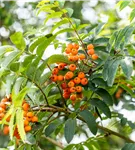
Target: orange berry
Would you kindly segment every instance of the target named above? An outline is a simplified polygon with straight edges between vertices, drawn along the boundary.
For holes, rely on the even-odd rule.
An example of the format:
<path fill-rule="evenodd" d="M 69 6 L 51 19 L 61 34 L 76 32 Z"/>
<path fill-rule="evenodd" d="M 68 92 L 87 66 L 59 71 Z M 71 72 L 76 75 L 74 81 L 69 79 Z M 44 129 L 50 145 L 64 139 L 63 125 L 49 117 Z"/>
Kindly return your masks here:
<path fill-rule="evenodd" d="M 80 60 L 81 60 L 85 59 L 85 55 L 83 54 L 81 54 L 78 56 Z"/>
<path fill-rule="evenodd" d="M 4 113 L 0 113 L 0 120 L 2 120 L 5 115 Z"/>
<path fill-rule="evenodd" d="M 68 48 L 72 49 L 73 47 L 73 43 L 72 45 L 71 43 L 67 45 L 67 49 Z"/>
<path fill-rule="evenodd" d="M 82 92 L 82 87 L 80 86 L 76 86 L 76 91 L 78 92 Z"/>
<path fill-rule="evenodd" d="M 54 68 L 52 71 L 52 75 L 53 74 L 57 75 L 59 71 L 59 69 L 58 68 Z"/>
<path fill-rule="evenodd" d="M 93 44 L 89 44 L 87 47 L 88 51 L 89 50 L 94 48 Z"/>
<path fill-rule="evenodd" d="M 70 64 L 69 67 L 70 72 L 71 71 L 75 71 L 76 69 L 76 65 L 74 64 Z"/>
<path fill-rule="evenodd" d="M 87 78 L 83 78 L 81 81 L 82 86 L 83 85 L 86 85 L 88 83 L 88 79 Z"/>
<path fill-rule="evenodd" d="M 74 80 L 75 84 L 79 84 L 81 81 L 82 80 L 78 77 L 74 78 Z"/>
<path fill-rule="evenodd" d="M 65 63 L 60 63 L 58 66 L 59 71 L 60 70 L 63 70 L 65 66 Z"/>
<path fill-rule="evenodd" d="M 33 117 L 34 116 L 33 112 L 28 112 L 27 115 L 27 117 Z"/>
<path fill-rule="evenodd" d="M 66 54 L 70 54 L 71 53 L 71 49 L 70 48 L 66 48 L 65 51 Z"/>
<path fill-rule="evenodd" d="M 55 82 L 58 80 L 58 76 L 56 75 L 52 75 L 51 78 L 52 81 Z"/>
<path fill-rule="evenodd" d="M 69 71 L 65 74 L 64 78 L 65 76 L 65 80 L 66 78 L 67 80 L 73 78 L 74 74 L 73 72 Z"/>
<path fill-rule="evenodd" d="M 71 100 L 74 101 L 78 98 L 77 97 L 76 94 L 71 94 L 70 97 Z"/>
<path fill-rule="evenodd" d="M 26 118 L 24 121 L 24 126 L 26 126 L 30 123 L 29 122 Z"/>
<path fill-rule="evenodd" d="M 74 55 L 78 54 L 78 50 L 76 49 L 72 49 L 71 52 L 72 55 Z"/>
<path fill-rule="evenodd" d="M 26 125 L 28 126 L 25 126 L 24 130 L 25 128 L 25 132 L 28 132 L 32 130 L 30 129 L 32 129 L 30 125 Z"/>
<path fill-rule="evenodd" d="M 75 49 L 79 49 L 79 45 L 76 43 L 74 44 L 73 45 L 74 50 Z"/>
<path fill-rule="evenodd" d="M 77 93 L 77 98 L 83 98 L 83 94 L 81 93 Z"/>
<path fill-rule="evenodd" d="M 62 91 L 65 93 L 69 93 L 70 95 L 70 88 L 67 88 Z"/>
<path fill-rule="evenodd" d="M 74 87 L 75 83 L 72 81 L 71 81 L 68 83 L 68 87 Z"/>
<path fill-rule="evenodd" d="M 2 103 L 8 102 L 8 98 L 5 98 L 1 100 L 1 104 Z"/>
<path fill-rule="evenodd" d="M 32 118 L 32 122 L 38 122 L 38 117 L 37 116 L 33 116 Z"/>
<path fill-rule="evenodd" d="M 9 133 L 9 126 L 5 125 L 4 126 L 3 131 L 4 135 L 8 135 Z"/>
<path fill-rule="evenodd" d="M 7 117 L 6 121 L 9 122 L 11 117 L 11 115 Z"/>
<path fill-rule="evenodd" d="M 27 103 L 24 103 L 22 107 L 24 111 L 28 111 L 30 107 L 31 106 Z"/>
<path fill-rule="evenodd" d="M 79 61 L 78 60 L 79 58 L 77 54 L 76 56 L 73 56 L 73 62 Z"/>
<path fill-rule="evenodd" d="M 88 54 L 91 55 L 93 55 L 95 53 L 94 49 L 90 49 L 89 51 L 88 49 Z"/>
<path fill-rule="evenodd" d="M 27 117 L 27 113 L 29 112 L 25 111 L 23 113 L 24 117 Z"/>
<path fill-rule="evenodd" d="M 0 108 L 0 113 L 6 112 L 5 111 L 5 109 L 1 107 Z"/>
<path fill-rule="evenodd" d="M 71 94 L 72 93 L 76 92 L 76 88 L 75 87 L 71 87 L 70 90 Z"/>
<path fill-rule="evenodd" d="M 0 107 L 3 107 L 1 108 L 6 109 L 6 104 L 2 103 L 0 103 Z"/>
<path fill-rule="evenodd" d="M 85 77 L 85 74 L 83 72 L 79 72 L 78 75 L 79 78 L 81 79 Z"/>
<path fill-rule="evenodd" d="M 64 76 L 62 75 L 58 75 L 58 79 L 56 80 L 61 81 L 65 80 L 64 79 Z"/>
<path fill-rule="evenodd" d="M 68 60 L 71 61 L 73 61 L 74 57 L 72 56 L 68 56 Z"/>
<path fill-rule="evenodd" d="M 93 60 L 97 60 L 98 59 L 98 55 L 96 54 L 94 54 L 91 56 Z"/>
<path fill-rule="evenodd" d="M 64 81 L 61 85 L 62 90 L 63 89 L 66 89 L 67 87 L 66 81 L 65 83 Z"/>
<path fill-rule="evenodd" d="M 26 121 L 27 119 L 30 123 L 32 119 L 32 118 L 33 117 L 26 117 Z"/>
<path fill-rule="evenodd" d="M 115 96 L 118 100 L 120 98 L 121 94 L 117 92 L 116 92 Z"/>
<path fill-rule="evenodd" d="M 68 99 L 70 97 L 70 93 L 68 93 L 64 92 L 63 94 L 63 98 Z"/>

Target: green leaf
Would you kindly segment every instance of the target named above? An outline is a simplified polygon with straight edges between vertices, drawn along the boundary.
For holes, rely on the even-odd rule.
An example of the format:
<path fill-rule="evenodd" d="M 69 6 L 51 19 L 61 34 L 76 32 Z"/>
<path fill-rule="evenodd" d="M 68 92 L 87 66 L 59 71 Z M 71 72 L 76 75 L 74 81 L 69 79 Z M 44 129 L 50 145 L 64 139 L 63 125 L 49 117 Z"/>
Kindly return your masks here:
<path fill-rule="evenodd" d="M 16 121 L 19 135 L 20 135 L 22 141 L 24 142 L 26 138 L 26 136 L 24 128 L 23 114 L 23 110 L 20 108 L 18 108 L 16 114 Z"/>
<path fill-rule="evenodd" d="M 135 150 L 135 144 L 133 143 L 126 143 L 124 147 L 123 146 L 122 150 Z"/>
<path fill-rule="evenodd" d="M 71 118 L 67 120 L 65 124 L 64 133 L 65 138 L 68 144 L 69 143 L 70 143 L 73 138 L 74 134 L 75 134 L 76 126 L 76 119 L 75 118 L 73 119 Z"/>
<path fill-rule="evenodd" d="M 88 110 L 84 110 L 79 113 L 81 117 L 85 120 L 91 132 L 95 135 L 96 135 L 97 131 L 97 127 L 95 119 L 91 112 L 88 111 Z"/>
<path fill-rule="evenodd" d="M 15 52 L 11 52 L 7 57 L 6 55 L 6 59 L 5 57 L 3 61 L 1 64 L 1 66 L 6 68 L 7 67 L 10 65 L 12 65 L 10 64 L 18 58 L 18 56 L 20 56 L 22 52 L 14 51 Z"/>
<path fill-rule="evenodd" d="M 0 56 L 2 56 L 7 52 L 13 51 L 15 48 L 9 45 L 4 45 L 6 46 L 0 46 Z"/>
<path fill-rule="evenodd" d="M 95 89 L 95 93 L 99 95 L 103 100 L 106 104 L 111 105 L 113 105 L 113 100 L 111 96 L 105 89 L 99 88 L 96 90 Z"/>
<path fill-rule="evenodd" d="M 112 60 L 109 58 L 108 58 L 105 63 L 104 65 L 103 72 L 103 78 L 106 82 L 108 78 L 108 72 L 109 68 L 113 62 L 113 60 Z"/>
<path fill-rule="evenodd" d="M 56 129 L 58 127 L 59 123 L 52 123 L 50 124 L 49 124 L 45 130 L 45 135 L 48 136 L 53 133 Z"/>
<path fill-rule="evenodd" d="M 15 72 L 19 71 L 20 63 L 19 62 L 15 62 L 10 65 L 10 70 L 14 72 Z"/>
<path fill-rule="evenodd" d="M 37 82 L 42 85 L 44 83 L 49 79 L 52 73 L 53 72 L 48 72 L 46 73 L 40 77 L 39 81 Z"/>
<path fill-rule="evenodd" d="M 102 38 L 95 39 L 93 42 L 93 44 L 104 44 L 108 43 L 109 39 L 110 38 L 106 38 L 102 37 Z"/>
<path fill-rule="evenodd" d="M 68 145 L 65 149 L 64 147 L 64 150 L 73 150 L 73 149 L 75 145 L 76 144 L 72 144 Z"/>
<path fill-rule="evenodd" d="M 118 32 L 117 37 L 115 40 L 115 48 L 117 51 L 120 47 L 121 42 L 124 38 L 125 34 L 129 28 L 131 26 L 128 26 Z"/>
<path fill-rule="evenodd" d="M 63 8 L 65 3 L 65 0 L 57 0 L 59 4 L 60 7 Z"/>
<path fill-rule="evenodd" d="M 130 21 L 132 21 L 134 19 L 135 15 L 135 7 L 130 14 Z"/>
<path fill-rule="evenodd" d="M 23 50 L 25 49 L 26 45 L 25 40 L 24 40 L 22 32 L 18 32 L 14 33 L 14 34 L 10 36 L 10 38 L 13 44 L 15 44 L 18 49 Z"/>
<path fill-rule="evenodd" d="M 129 79 L 131 77 L 133 70 L 133 64 L 131 59 L 127 57 L 124 58 L 126 59 L 122 59 L 120 63 L 121 66 L 124 73 L 127 77 Z"/>
<path fill-rule="evenodd" d="M 93 81 L 92 82 L 96 84 L 97 86 L 101 86 L 106 87 L 107 85 L 107 83 L 101 78 L 95 78 L 91 80 Z"/>
<path fill-rule="evenodd" d="M 46 20 L 45 18 L 44 24 L 46 24 L 49 19 L 56 18 L 60 18 L 63 14 L 64 13 L 60 11 L 58 12 L 52 12 L 51 14 L 47 15 Z"/>
<path fill-rule="evenodd" d="M 56 63 L 61 62 L 69 64 L 71 63 L 68 59 L 68 57 L 63 55 L 64 54 L 55 54 L 51 56 L 48 58 L 48 63 L 49 65 L 52 64 Z"/>
<path fill-rule="evenodd" d="M 98 35 L 102 29 L 104 27 L 105 23 L 100 23 L 95 29 L 95 35 Z"/>
<path fill-rule="evenodd" d="M 47 86 L 44 91 L 44 92 L 47 97 L 49 93 L 52 88 L 56 86 L 56 84 L 54 83 L 52 83 L 48 85 Z"/>
<path fill-rule="evenodd" d="M 45 40 L 40 44 L 38 46 L 36 52 L 38 56 L 42 56 L 44 53 L 44 52 L 46 49 L 51 43 L 55 38 L 57 36 L 52 36 L 50 37 Z"/>
<path fill-rule="evenodd" d="M 23 102 L 25 96 L 29 89 L 28 87 L 24 87 L 16 96 L 15 91 L 13 87 L 12 93 L 12 97 L 13 103 L 16 108 L 19 107 L 23 106 L 22 105 L 22 101 Z"/>
<path fill-rule="evenodd" d="M 32 53 L 38 45 L 47 39 L 47 37 L 41 36 L 42 37 L 38 37 L 37 39 L 32 42 L 31 43 L 29 47 L 29 49 Z"/>
<path fill-rule="evenodd" d="M 125 44 L 127 44 L 132 35 L 133 31 L 134 31 L 135 27 L 132 26 L 128 28 L 125 34 Z"/>
<path fill-rule="evenodd" d="M 94 98 L 90 100 L 90 104 L 91 104 L 97 107 L 109 118 L 111 118 L 111 113 L 109 107 L 106 105 L 107 104 L 102 101 L 96 98 Z"/>
<path fill-rule="evenodd" d="M 64 18 L 64 19 L 56 23 L 51 30 L 52 33 L 55 29 L 56 29 L 62 25 L 69 23 L 68 19 L 66 18 Z"/>
<path fill-rule="evenodd" d="M 36 144 L 36 140 L 33 134 L 29 133 L 27 133 L 26 137 L 26 141 L 27 143 L 32 145 Z"/>
<path fill-rule="evenodd" d="M 9 124 L 9 132 L 10 138 L 12 141 L 13 137 L 14 129 L 14 124 L 16 112 L 16 110 L 15 108 L 12 112 Z"/>
<path fill-rule="evenodd" d="M 127 1 L 125 0 L 121 2 L 120 7 L 120 11 L 124 9 L 125 7 L 129 5 L 130 1 Z"/>
<path fill-rule="evenodd" d="M 72 18 L 72 19 L 76 26 L 76 28 L 78 28 L 81 22 L 81 20 L 80 19 Z"/>
<path fill-rule="evenodd" d="M 71 17 L 73 13 L 74 12 L 72 8 L 65 8 L 67 11 L 69 17 Z"/>
<path fill-rule="evenodd" d="M 55 37 L 56 36 L 62 33 L 67 32 L 71 32 L 75 31 L 71 28 L 67 28 L 65 29 L 59 30 L 59 31 L 55 33 Z"/>
<path fill-rule="evenodd" d="M 117 70 L 121 60 L 120 59 L 119 57 L 118 59 L 114 60 L 113 63 L 112 62 L 108 69 L 108 77 L 107 82 L 108 86 L 112 86 L 115 78 L 115 76 L 117 72 Z"/>

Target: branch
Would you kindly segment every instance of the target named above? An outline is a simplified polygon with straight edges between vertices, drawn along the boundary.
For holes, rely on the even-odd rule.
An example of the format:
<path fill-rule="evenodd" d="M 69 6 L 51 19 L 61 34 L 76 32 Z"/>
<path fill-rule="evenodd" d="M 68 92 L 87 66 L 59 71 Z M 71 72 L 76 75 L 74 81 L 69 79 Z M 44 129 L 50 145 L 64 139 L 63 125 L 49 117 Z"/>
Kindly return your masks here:
<path fill-rule="evenodd" d="M 57 146 L 62 149 L 64 149 L 64 146 L 60 143 L 50 138 L 45 136 L 40 136 L 43 138 L 44 138 L 53 144 Z"/>

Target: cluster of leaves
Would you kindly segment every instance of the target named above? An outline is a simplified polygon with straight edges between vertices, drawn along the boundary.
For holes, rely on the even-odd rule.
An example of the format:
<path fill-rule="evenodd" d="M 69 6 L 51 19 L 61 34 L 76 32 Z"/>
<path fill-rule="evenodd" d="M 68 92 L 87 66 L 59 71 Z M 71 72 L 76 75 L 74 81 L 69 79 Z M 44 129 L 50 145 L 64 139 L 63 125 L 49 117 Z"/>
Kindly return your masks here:
<path fill-rule="evenodd" d="M 17 123 L 20 136 L 23 142 L 35 145 L 41 136 L 44 135 L 48 136 L 55 131 L 56 135 L 60 134 L 61 129 L 64 123 L 64 135 L 67 142 L 70 143 L 77 129 L 78 124 L 77 119 L 81 120 L 83 125 L 84 121 L 92 133 L 96 136 L 99 126 L 99 122 L 98 118 L 105 120 L 112 117 L 113 112 L 111 112 L 110 107 L 113 106 L 114 102 L 113 96 L 119 86 L 121 86 L 132 98 L 134 95 L 134 89 L 131 89 L 122 85 L 122 80 L 129 81 L 131 85 L 134 84 L 134 79 L 132 75 L 134 67 L 134 57 L 128 48 L 130 43 L 130 39 L 134 32 L 135 26 L 132 24 L 124 28 L 114 32 L 110 37 L 100 37 L 99 35 L 104 26 L 104 22 L 96 26 L 90 26 L 87 24 L 81 24 L 79 19 L 72 18 L 73 10 L 70 8 L 64 8 L 64 1 L 44 0 L 37 5 L 37 11 L 38 15 L 42 11 L 46 13 L 46 18 L 44 22 L 45 24 L 50 20 L 52 21 L 52 25 L 47 26 L 48 34 L 36 35 L 31 38 L 28 35 L 30 44 L 26 46 L 26 41 L 21 32 L 17 32 L 10 37 L 11 40 L 14 46 L 7 45 L 0 47 L 0 77 L 6 86 L 6 95 L 12 94 L 13 104 L 10 109 L 6 114 L 4 118 L 0 123 L 2 124 L 10 114 L 13 119 L 9 122 L 11 139 L 13 140 L 14 118 L 16 118 L 16 123 Z M 51 82 L 50 77 L 55 63 L 61 62 L 69 64 L 71 63 L 64 54 L 56 54 L 44 59 L 44 51 L 52 44 L 55 49 L 60 48 L 64 52 L 66 44 L 61 42 L 58 37 L 63 33 L 67 33 L 71 36 L 66 40 L 78 43 L 81 47 L 80 51 L 85 54 L 86 46 L 90 43 L 94 44 L 95 50 L 99 57 L 99 58 L 92 66 L 86 65 L 90 60 L 84 63 L 83 69 L 85 68 L 89 75 L 88 80 L 89 80 L 88 85 L 85 86 L 83 92 L 84 98 L 73 107 L 70 103 L 67 102 L 67 107 L 63 106 L 62 101 L 63 98 L 60 89 L 59 84 Z M 32 131 L 31 134 L 27 134 L 27 140 L 23 127 L 23 112 L 21 108 L 24 96 L 34 110 L 38 112 L 39 123 L 35 125 L 35 130 Z M 68 146 L 67 149 L 72 149 L 76 146 L 76 149 L 82 149 L 83 145 L 92 149 L 99 146 L 94 144 L 94 140 L 98 140 L 98 137 L 93 140 L 89 140 L 82 144 Z M 123 117 L 119 115 L 119 118 L 123 119 L 122 124 L 123 126 L 127 123 L 134 129 L 134 123 L 128 121 Z M 53 121 L 59 119 L 59 123 L 55 124 Z M 79 109 L 83 106 L 87 106 L 83 110 Z M 76 37 L 72 36 L 76 33 Z M 43 112 L 45 111 L 50 111 L 47 113 Z"/>

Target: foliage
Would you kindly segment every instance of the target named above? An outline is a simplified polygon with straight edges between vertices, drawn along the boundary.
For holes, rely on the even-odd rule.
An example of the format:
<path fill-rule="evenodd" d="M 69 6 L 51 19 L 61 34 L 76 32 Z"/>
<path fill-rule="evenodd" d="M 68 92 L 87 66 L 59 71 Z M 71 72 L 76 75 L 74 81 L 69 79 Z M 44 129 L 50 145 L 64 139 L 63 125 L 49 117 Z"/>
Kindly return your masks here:
<path fill-rule="evenodd" d="M 113 109 L 113 106 L 118 104 L 120 99 L 123 103 L 123 108 L 134 110 L 134 101 L 132 100 L 135 96 L 134 89 L 134 48 L 131 40 L 134 34 L 135 26 L 133 22 L 124 27 L 113 32 L 113 34 L 105 36 L 101 36 L 100 34 L 105 28 L 104 22 L 94 26 L 87 24 L 81 24 L 81 20 L 72 17 L 73 9 L 64 7 L 64 1 L 44 0 L 37 5 L 37 14 L 44 11 L 46 15 L 44 22 L 45 26 L 49 20 L 53 23 L 47 28 L 49 32 L 48 34 L 36 35 L 32 38 L 27 32 L 26 36 L 19 32 L 15 33 L 9 37 L 13 45 L 0 46 L 0 75 L 1 79 L 6 86 L 6 102 L 1 101 L 1 108 L 3 108 L 3 102 L 6 106 L 5 111 L 3 109 L 4 116 L 0 118 L 1 129 L 4 129 L 5 125 L 9 125 L 9 133 L 11 141 L 9 145 L 19 150 L 26 149 L 44 149 L 40 139 L 46 139 L 62 149 L 68 150 L 75 149 L 83 149 L 87 147 L 91 149 L 101 149 L 101 143 L 103 140 L 106 144 L 110 139 L 114 142 L 111 138 L 107 139 L 109 135 L 114 135 L 130 143 L 135 143 L 119 131 L 115 132 L 107 128 L 100 125 L 101 121 L 110 119 L 113 121 L 114 117 L 118 122 L 119 126 L 128 130 L 127 132 L 132 132 L 135 128 L 135 124 Z M 69 81 L 75 84 L 75 77 L 79 76 L 79 72 L 83 72 L 85 74 L 85 81 L 88 83 L 82 82 L 84 77 L 79 77 L 82 79 L 77 84 L 83 88 L 80 92 L 70 92 L 69 98 L 64 96 L 64 88 L 61 87 L 64 82 L 70 87 Z M 25 128 L 24 119 L 24 104 L 30 105 L 30 110 L 38 116 L 38 121 L 31 122 L 32 130 L 28 133 Z M 56 136 L 61 137 L 65 137 L 67 144 L 71 142 L 74 136 L 80 132 L 85 134 L 89 137 L 86 141 L 78 144 L 70 144 L 65 148 L 59 143 L 51 139 L 56 139 Z M 48 58 L 44 58 L 45 52 L 50 45 L 53 45 L 55 49 L 61 48 L 63 54 L 54 54 Z M 70 78 L 65 77 L 70 69 L 69 65 L 73 64 L 77 66 L 75 70 L 71 71 L 75 74 Z M 79 48 L 70 48 L 77 50 L 77 54 L 72 55 L 66 52 L 69 46 L 76 46 Z M 67 41 L 68 45 L 66 43 L 59 40 L 59 36 L 64 33 L 68 33 Z M 120 10 L 124 9 L 131 2 L 127 1 L 119 2 Z M 124 150 L 134 147 L 134 144 L 122 144 L 121 147 Z M 59 73 L 62 77 L 58 80 L 55 80 L 55 76 L 54 69 L 59 69 Z M 93 137 L 89 136 L 85 130 L 85 129 L 90 128 L 90 133 L 96 135 Z M 132 21 L 134 17 L 134 8 L 130 16 L 130 20 Z M 30 43 L 28 45 L 26 41 L 27 41 L 26 37 L 29 38 Z M 18 136 L 14 136 L 17 127 Z M 127 95 L 131 100 L 126 100 Z M 6 120 L 9 116 L 11 117 L 9 121 Z M 91 49 L 95 51 L 92 55 Z M 60 65 L 64 65 L 62 69 Z M 73 59 L 77 56 L 76 60 Z"/>

